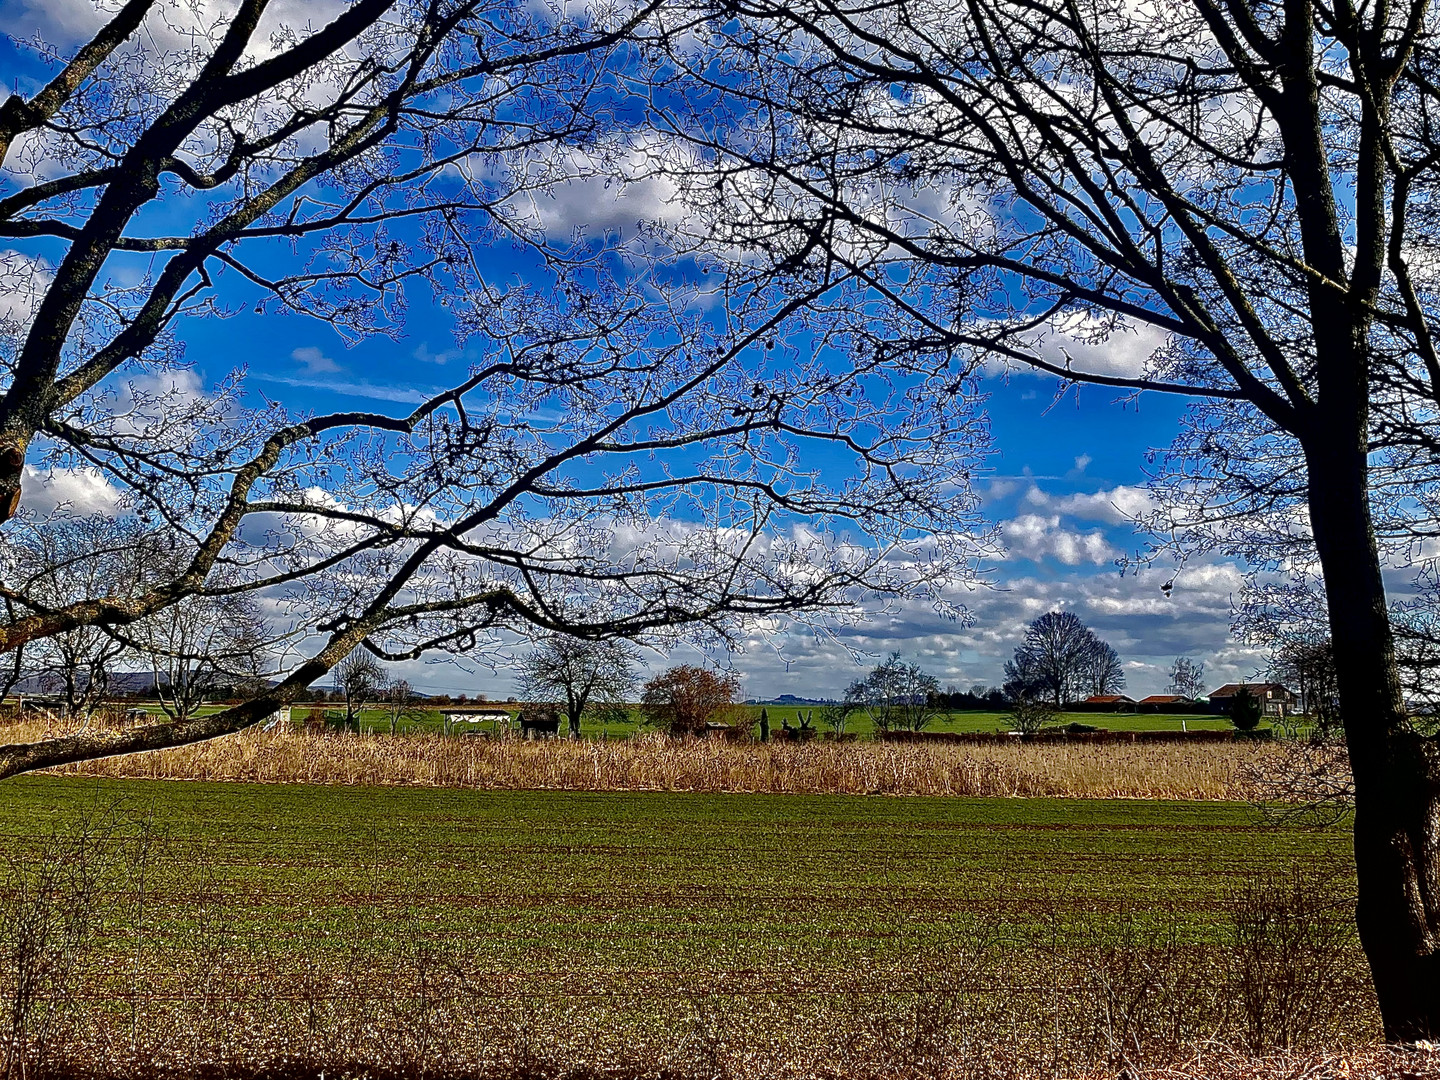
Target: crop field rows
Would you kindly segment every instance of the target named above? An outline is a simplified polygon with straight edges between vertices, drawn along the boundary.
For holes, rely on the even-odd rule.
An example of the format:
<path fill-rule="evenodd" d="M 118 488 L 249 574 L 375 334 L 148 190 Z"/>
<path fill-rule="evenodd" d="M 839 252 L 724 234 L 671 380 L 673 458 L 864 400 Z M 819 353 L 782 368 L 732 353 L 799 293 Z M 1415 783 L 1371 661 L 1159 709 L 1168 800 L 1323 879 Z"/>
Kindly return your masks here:
<path fill-rule="evenodd" d="M 367 1062 L 375 1076 L 400 1027 L 434 1026 L 424 1053 L 470 1062 L 477 1075 L 512 1075 L 484 1056 L 589 1054 L 594 1068 L 652 1076 L 655 1054 L 680 1055 L 692 1071 L 697 1045 L 766 1072 L 781 1061 L 849 1072 L 860 1042 L 898 1069 L 924 1039 L 963 1040 L 1024 1015 L 1052 1016 L 1054 1026 L 1026 1024 L 1035 1045 L 997 1044 L 1034 1065 L 1042 1057 L 1078 1065 L 1112 1053 L 1117 1022 L 1137 1049 L 1229 1032 L 1262 1044 L 1374 1035 L 1374 1014 L 1343 907 L 1354 888 L 1346 831 L 1261 828 L 1249 807 L 1219 803 L 881 798 L 634 793 L 509 792 L 154 782 L 38 777 L 11 782 L 0 795 L 11 890 L 44 863 L 35 838 L 58 830 L 49 861 L 75 861 L 77 823 L 90 822 L 94 925 L 75 954 L 73 1030 L 63 1044 L 108 1076 L 181 1053 L 264 1063 L 281 1054 L 312 1062 Z M 1292 969 L 1326 992 L 1327 1009 L 1309 1009 L 1297 1034 L 1237 1013 L 1246 977 Z M 1245 934 L 1247 908 L 1286 899 L 1293 883 L 1313 904 L 1282 916 L 1321 938 L 1277 959 Z M 361 1035 L 388 1016 L 390 1040 L 372 1045 Z"/>

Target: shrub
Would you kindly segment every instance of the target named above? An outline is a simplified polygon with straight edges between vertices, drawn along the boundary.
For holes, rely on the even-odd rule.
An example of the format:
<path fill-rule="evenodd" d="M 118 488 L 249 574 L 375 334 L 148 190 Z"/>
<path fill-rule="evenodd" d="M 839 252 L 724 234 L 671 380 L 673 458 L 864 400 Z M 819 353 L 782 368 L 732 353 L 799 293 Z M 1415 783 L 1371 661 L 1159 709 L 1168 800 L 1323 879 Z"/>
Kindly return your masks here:
<path fill-rule="evenodd" d="M 1261 717 L 1261 705 L 1258 699 L 1243 687 L 1234 696 L 1231 707 L 1230 718 L 1238 731 L 1251 731 L 1257 728 Z"/>

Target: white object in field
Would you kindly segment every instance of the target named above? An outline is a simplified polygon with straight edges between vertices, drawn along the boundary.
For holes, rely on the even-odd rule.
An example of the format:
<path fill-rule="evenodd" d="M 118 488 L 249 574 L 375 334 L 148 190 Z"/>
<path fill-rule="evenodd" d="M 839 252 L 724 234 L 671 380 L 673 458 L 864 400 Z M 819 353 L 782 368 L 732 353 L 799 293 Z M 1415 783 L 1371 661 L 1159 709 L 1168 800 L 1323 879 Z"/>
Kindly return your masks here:
<path fill-rule="evenodd" d="M 263 730 L 268 732 L 280 728 L 288 728 L 291 722 L 291 708 L 287 706 L 282 706 L 269 716 L 263 723 Z"/>

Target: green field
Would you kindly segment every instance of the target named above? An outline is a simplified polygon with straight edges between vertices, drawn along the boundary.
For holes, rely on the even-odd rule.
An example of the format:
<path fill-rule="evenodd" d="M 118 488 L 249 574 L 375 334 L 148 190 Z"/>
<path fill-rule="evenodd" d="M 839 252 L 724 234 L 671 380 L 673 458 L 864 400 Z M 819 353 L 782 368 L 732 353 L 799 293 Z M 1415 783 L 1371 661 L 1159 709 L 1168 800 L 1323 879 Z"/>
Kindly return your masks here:
<path fill-rule="evenodd" d="M 916 939 L 944 939 L 978 923 L 1022 927 L 1040 914 L 1172 913 L 1198 941 L 1220 936 L 1228 898 L 1249 876 L 1297 865 L 1347 879 L 1350 836 L 1343 830 L 1261 829 L 1250 808 L 1228 804 L 1029 800 L 892 799 L 812 796 L 538 793 L 81 780 L 34 777 L 9 781 L 0 790 L 4 847 L 15 854 L 49 831 L 111 806 L 169 836 L 186 870 L 202 864 L 227 906 L 227 922 L 244 938 L 269 942 L 330 934 L 404 914 L 423 917 L 429 935 L 468 935 L 483 924 L 485 961 L 508 970 L 663 968 L 827 968 L 901 957 Z"/>
<path fill-rule="evenodd" d="M 1114 731 L 1180 731 L 1183 723 L 1187 730 L 1233 730 L 1230 721 L 1225 717 L 1201 715 L 1069 712 L 1056 714 L 1053 727 L 1075 722 Z M 1011 727 L 1009 714 L 1001 711 L 972 710 L 939 714 L 924 730 L 936 732 L 990 732 L 1007 730 Z M 587 718 L 582 724 L 582 736 L 586 738 L 616 738 L 647 730 L 638 708 L 631 708 L 629 722 L 603 726 Z M 788 706 L 764 706 L 773 730 L 779 730 L 784 722 L 799 727 L 803 713 L 813 714 L 812 725 L 823 733 L 828 729 L 820 722 L 820 707 Z M 427 709 L 420 719 L 401 721 L 399 728 L 402 732 L 440 732 L 442 728 L 441 709 Z M 389 731 L 389 719 L 382 709 L 370 709 L 362 712 L 361 727 L 366 732 L 385 733 Z M 874 727 L 867 717 L 861 714 L 851 718 L 846 729 L 862 738 L 873 738 Z M 762 706 L 742 706 L 739 714 L 750 723 L 752 732 L 758 735 L 758 720 Z M 340 707 L 329 705 L 315 708 L 335 715 L 344 715 Z M 518 712 L 521 706 L 497 704 L 492 707 Z M 298 708 L 298 712 L 309 712 L 309 706 Z M 488 731 L 489 723 L 475 726 Z"/>
<path fill-rule="evenodd" d="M 25 777 L 0 785 L 0 838 L 11 864 L 0 885 L 15 912 L 90 914 L 77 962 L 54 965 L 70 1020 L 58 1069 L 127 1077 L 134 1062 L 160 1063 L 177 1075 L 201 1062 L 252 1062 L 252 1075 L 307 1075 L 694 1076 L 757 1075 L 936 1075 L 936 1060 L 1004 1056 L 1008 1075 L 1072 1075 L 1124 1053 L 1166 1059 L 1194 1041 L 1223 1037 L 1263 1045 L 1375 1037 L 1375 1013 L 1347 910 L 1354 879 L 1347 831 L 1262 827 L 1251 809 L 1231 803 L 530 792 L 223 784 Z M 35 923 L 0 917 L 0 992 L 11 984 L 16 928 Z M 75 846 L 82 824 L 101 840 Z M 1284 906 L 1298 885 L 1303 912 Z M 46 890 L 20 889 L 51 874 Z"/>

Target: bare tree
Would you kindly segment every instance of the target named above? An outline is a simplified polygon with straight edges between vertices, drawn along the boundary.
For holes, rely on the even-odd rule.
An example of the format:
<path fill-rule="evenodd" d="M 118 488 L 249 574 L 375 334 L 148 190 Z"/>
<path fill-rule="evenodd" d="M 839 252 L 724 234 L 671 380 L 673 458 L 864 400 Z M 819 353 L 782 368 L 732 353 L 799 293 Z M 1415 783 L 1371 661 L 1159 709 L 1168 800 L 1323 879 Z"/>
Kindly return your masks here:
<path fill-rule="evenodd" d="M 939 690 L 939 681 L 914 662 L 905 662 L 897 651 L 851 686 L 846 695 L 846 702 L 857 704 L 869 716 L 877 732 L 923 730 L 939 713 L 933 701 Z"/>
<path fill-rule="evenodd" d="M 1271 663 L 1272 677 L 1293 687 L 1298 693 L 1305 713 L 1314 722 L 1314 734 L 1321 738 L 1332 738 L 1339 734 L 1341 727 L 1334 647 L 1327 634 L 1310 640 L 1292 639 L 1278 644 Z"/>
<path fill-rule="evenodd" d="M 1205 694 L 1204 671 L 1204 663 L 1185 656 L 1178 656 L 1172 664 L 1168 673 L 1169 680 L 1167 688 L 1171 693 L 1193 702 Z"/>
<path fill-rule="evenodd" d="M 217 692 L 251 692 L 266 670 L 266 651 L 273 639 L 255 598 L 243 592 L 217 596 L 190 596 L 120 633 L 123 638 L 134 643 L 138 653 L 150 666 L 158 699 L 165 714 L 178 721 L 194 717 L 202 704 Z"/>
<path fill-rule="evenodd" d="M 83 598 L 128 599 L 147 588 L 157 553 L 153 536 L 132 518 L 58 516 L 12 529 L 4 548 L 6 577 L 14 605 L 43 610 L 59 608 Z M 36 679 L 45 690 L 59 692 L 69 716 L 84 720 L 109 692 L 111 677 L 122 662 L 133 664 L 143 659 L 131 641 L 100 625 L 77 625 L 34 642 L 25 655 L 25 665 L 16 671 Z"/>
<path fill-rule="evenodd" d="M 1005 668 L 1007 698 L 1047 696 L 1055 709 L 1088 693 L 1103 694 L 1116 692 L 1124 686 L 1123 668 L 1114 649 L 1102 641 L 1072 612 L 1054 611 L 1037 617 L 1028 627 L 1024 638 Z"/>
<path fill-rule="evenodd" d="M 590 641 L 562 635 L 554 635 L 541 640 L 520 662 L 520 690 L 525 699 L 541 701 L 558 700 L 568 720 L 570 738 L 579 739 L 582 719 L 589 712 L 614 712 L 622 708 L 636 688 L 633 649 L 627 642 L 616 640 Z"/>
<path fill-rule="evenodd" d="M 693 665 L 678 665 L 658 674 L 646 682 L 641 693 L 641 707 L 647 721 L 676 735 L 693 735 L 703 733 L 706 724 L 729 715 L 739 691 L 739 677 L 732 672 L 719 672 Z"/>
<path fill-rule="evenodd" d="M 334 667 L 335 688 L 340 695 L 344 706 L 343 728 L 348 731 L 352 729 L 358 733 L 361 729 L 361 719 L 363 711 L 380 703 L 386 694 L 387 679 L 381 666 L 371 654 L 362 650 L 356 650 Z"/>
<path fill-rule="evenodd" d="M 398 733 L 401 723 L 418 721 L 425 716 L 426 711 L 410 683 L 403 679 L 393 679 L 382 690 L 382 704 L 389 722 L 389 731 L 392 736 Z"/>
<path fill-rule="evenodd" d="M 1085 680 L 1091 694 L 1099 696 L 1117 694 L 1125 688 L 1125 677 L 1123 664 L 1117 652 L 1112 646 L 1096 637 L 1091 648 L 1089 657 L 1085 666 Z"/>
<path fill-rule="evenodd" d="M 1188 396 L 1193 401 L 1159 487 L 1165 505 L 1154 522 L 1185 551 L 1226 550 L 1266 567 L 1319 568 L 1335 650 L 1340 703 L 1355 782 L 1359 928 L 1390 1039 L 1440 1036 L 1440 893 L 1429 885 L 1440 872 L 1440 755 L 1406 715 L 1382 568 L 1440 521 L 1436 424 L 1440 419 L 1439 280 L 1432 270 L 1440 233 L 1432 207 L 1440 176 L 1435 2 L 1335 7 L 1320 0 L 1169 0 L 1135 7 L 1113 0 L 1060 0 L 1048 5 L 972 0 L 950 9 L 908 0 L 851 5 L 825 0 L 739 0 L 715 20 L 706 47 L 666 57 L 690 75 L 693 89 L 656 103 L 655 121 L 681 149 L 667 152 L 688 191 L 710 191 L 712 212 L 686 234 L 697 248 L 749 251 L 737 276 L 789 272 L 794 288 L 837 261 L 868 275 L 868 316 L 885 322 L 889 349 L 943 351 L 1056 376 L 1059 394 L 1087 385 Z M 1124 340 L 1139 359 L 1118 364 L 1112 347 Z"/>
<path fill-rule="evenodd" d="M 1054 710 L 1051 704 L 1043 698 L 1022 690 L 1009 700 L 1009 712 L 1014 729 L 1024 735 L 1034 735 L 1054 719 Z"/>
<path fill-rule="evenodd" d="M 977 411 L 936 418 L 928 405 L 943 369 L 905 357 L 852 364 L 823 329 L 810 334 L 811 305 L 856 282 L 841 266 L 800 297 L 705 285 L 651 261 L 653 242 L 551 235 L 524 207 L 580 169 L 617 121 L 602 97 L 619 50 L 657 33 L 654 4 L 551 9 L 485 0 L 354 0 L 327 22 L 301 29 L 280 25 L 264 0 L 245 0 L 217 23 L 190 24 L 190 8 L 133 0 L 78 51 L 39 44 L 33 60 L 55 76 L 40 94 L 8 101 L 0 118 L 0 238 L 47 256 L 0 255 L 0 519 L 16 515 L 22 483 L 88 469 L 143 521 L 162 522 L 186 540 L 179 570 L 125 596 L 101 590 L 41 605 L 4 582 L 0 654 L 90 628 L 101 635 L 152 617 L 186 598 L 268 589 L 311 647 L 249 701 L 207 716 L 0 748 L 0 775 L 224 735 L 263 720 L 359 648 L 388 661 L 504 648 L 512 634 L 725 639 L 742 622 L 795 613 L 823 628 L 855 617 L 858 596 L 934 596 L 989 548 L 967 480 L 984 438 Z M 186 372 L 185 333 L 192 319 L 302 315 L 353 340 L 403 332 L 409 290 L 426 290 L 448 312 L 472 362 L 464 376 L 403 412 L 312 413 L 273 402 L 249 408 L 240 371 L 206 388 Z M 527 280 L 501 287 L 487 276 L 495 243 L 527 247 L 535 269 Z M 821 477 L 804 463 L 817 449 L 853 464 L 849 477 Z M 793 327 L 807 346 L 772 348 Z"/>

